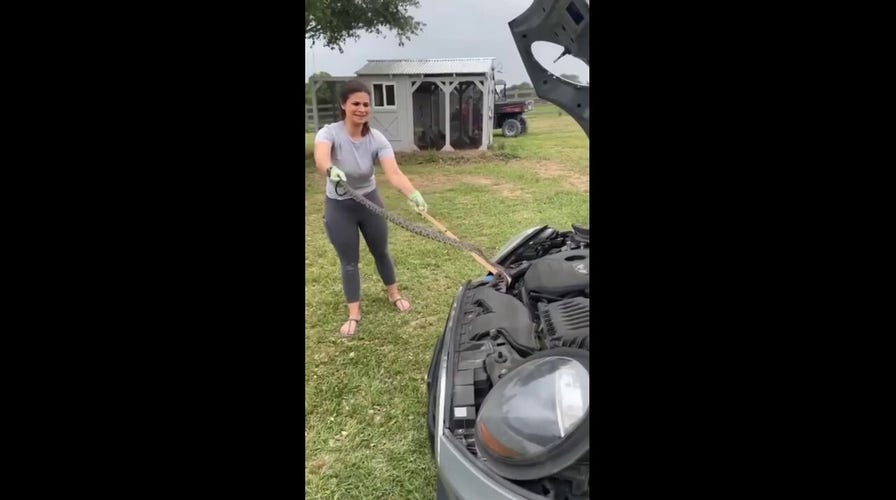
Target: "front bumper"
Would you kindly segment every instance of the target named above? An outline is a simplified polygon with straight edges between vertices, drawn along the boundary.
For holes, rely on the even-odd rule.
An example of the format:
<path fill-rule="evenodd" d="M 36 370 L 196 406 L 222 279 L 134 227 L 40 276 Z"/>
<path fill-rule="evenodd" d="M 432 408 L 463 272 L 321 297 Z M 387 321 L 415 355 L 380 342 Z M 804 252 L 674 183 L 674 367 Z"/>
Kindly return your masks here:
<path fill-rule="evenodd" d="M 468 452 L 460 447 L 454 439 L 443 434 L 438 439 L 436 446 L 439 451 L 437 458 L 439 479 L 448 498 L 464 500 L 519 500 L 537 498 L 533 496 L 524 496 L 513 492 L 509 487 L 518 488 L 514 485 L 505 485 L 494 480 L 483 470 L 479 468 L 484 467 L 472 461 Z"/>

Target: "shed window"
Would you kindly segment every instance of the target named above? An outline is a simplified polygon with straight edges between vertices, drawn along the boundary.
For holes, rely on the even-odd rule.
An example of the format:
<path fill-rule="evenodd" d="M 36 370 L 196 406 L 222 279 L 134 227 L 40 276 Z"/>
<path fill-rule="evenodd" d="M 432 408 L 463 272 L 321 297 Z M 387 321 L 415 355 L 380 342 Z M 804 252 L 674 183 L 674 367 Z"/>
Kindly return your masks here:
<path fill-rule="evenodd" d="M 375 83 L 372 85 L 373 93 L 373 108 L 391 108 L 396 106 L 395 101 L 395 83 Z"/>

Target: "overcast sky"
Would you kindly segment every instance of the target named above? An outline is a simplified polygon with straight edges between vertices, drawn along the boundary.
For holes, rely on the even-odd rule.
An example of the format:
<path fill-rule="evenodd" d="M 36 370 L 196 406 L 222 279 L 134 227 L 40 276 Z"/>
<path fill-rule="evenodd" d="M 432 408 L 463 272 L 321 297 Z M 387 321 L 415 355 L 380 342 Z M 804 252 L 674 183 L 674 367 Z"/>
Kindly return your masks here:
<path fill-rule="evenodd" d="M 305 80 L 314 73 L 324 71 L 334 76 L 352 76 L 370 59 L 446 58 L 455 57 L 496 57 L 496 66 L 502 70 L 495 78 L 505 80 L 509 86 L 524 81 L 530 82 L 507 24 L 532 4 L 532 0 L 420 0 L 420 7 L 411 10 L 410 14 L 418 21 L 425 23 L 421 33 L 400 47 L 390 31 L 388 40 L 372 34 L 363 34 L 359 40 L 349 42 L 343 46 L 344 53 L 327 49 L 317 42 L 312 50 L 310 41 L 305 40 Z M 562 73 L 577 74 L 582 82 L 590 81 L 587 64 L 569 55 L 565 56 L 556 63 L 551 63 L 561 53 L 560 45 L 533 46 L 533 53 L 545 67 L 558 76 Z"/>

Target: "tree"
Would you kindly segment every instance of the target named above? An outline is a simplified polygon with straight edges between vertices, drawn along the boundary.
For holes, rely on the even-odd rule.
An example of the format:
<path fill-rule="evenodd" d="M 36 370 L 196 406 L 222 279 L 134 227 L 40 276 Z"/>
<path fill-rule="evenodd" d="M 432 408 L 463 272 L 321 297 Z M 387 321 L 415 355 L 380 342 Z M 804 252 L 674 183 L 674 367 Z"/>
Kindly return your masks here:
<path fill-rule="evenodd" d="M 528 90 L 533 88 L 531 84 L 526 81 L 522 81 L 524 82 L 507 87 L 507 90 L 511 91 L 514 90 Z"/>
<path fill-rule="evenodd" d="M 351 39 L 356 41 L 362 33 L 373 33 L 387 38 L 383 31 L 394 31 L 400 47 L 412 36 L 419 34 L 425 24 L 417 21 L 406 12 L 410 7 L 419 7 L 419 0 L 305 0 L 305 38 L 312 41 L 312 46 L 319 42 L 328 48 L 343 52 L 342 45 Z"/>
<path fill-rule="evenodd" d="M 581 83 L 580 77 L 578 75 L 574 74 L 561 74 L 560 77 L 566 80 L 577 83 Z"/>
<path fill-rule="evenodd" d="M 317 100 L 318 104 L 333 104 L 335 100 L 331 87 L 329 85 L 323 84 L 317 90 Z M 305 101 L 306 105 L 312 105 L 311 94 L 311 85 L 306 81 L 305 84 Z M 314 77 L 323 78 L 327 78 L 332 76 L 327 72 L 324 71 L 313 74 L 309 79 Z"/>

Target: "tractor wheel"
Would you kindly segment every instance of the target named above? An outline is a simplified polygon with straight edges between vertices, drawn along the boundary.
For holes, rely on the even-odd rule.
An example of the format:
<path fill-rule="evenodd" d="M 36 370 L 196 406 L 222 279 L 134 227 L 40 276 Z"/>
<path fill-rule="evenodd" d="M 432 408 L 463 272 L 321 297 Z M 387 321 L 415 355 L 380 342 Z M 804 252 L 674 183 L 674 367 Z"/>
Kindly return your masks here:
<path fill-rule="evenodd" d="M 519 121 L 515 119 L 508 119 L 504 121 L 502 128 L 503 134 L 506 137 L 514 137 L 520 134 L 522 127 Z"/>
<path fill-rule="evenodd" d="M 521 130 L 520 135 L 522 135 L 526 134 L 528 130 L 527 126 L 527 122 L 524 117 L 521 116 L 519 119 L 521 126 Z"/>

